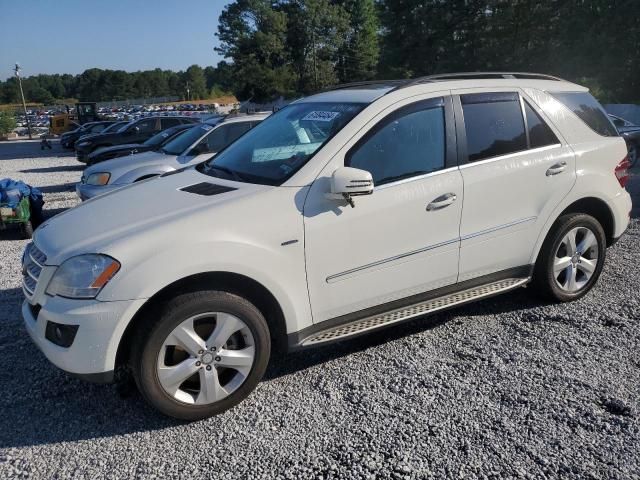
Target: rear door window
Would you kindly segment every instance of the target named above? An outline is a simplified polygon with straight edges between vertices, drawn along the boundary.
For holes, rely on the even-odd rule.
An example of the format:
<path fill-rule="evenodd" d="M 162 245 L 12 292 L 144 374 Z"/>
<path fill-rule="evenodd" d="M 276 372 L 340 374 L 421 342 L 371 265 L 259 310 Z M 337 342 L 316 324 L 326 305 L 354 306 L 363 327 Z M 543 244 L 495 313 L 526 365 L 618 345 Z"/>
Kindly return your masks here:
<path fill-rule="evenodd" d="M 179 125 L 180 125 L 180 123 L 179 119 L 175 118 L 162 118 L 161 121 L 161 128 L 162 130 Z"/>
<path fill-rule="evenodd" d="M 537 148 L 561 143 L 550 128 L 531 106 L 525 101 L 524 102 L 525 112 L 530 144 L 530 148 Z"/>
<path fill-rule="evenodd" d="M 557 92 L 551 94 L 568 108 L 594 131 L 603 136 L 618 136 L 618 132 L 610 120 L 603 108 L 593 96 L 587 92 Z"/>
<path fill-rule="evenodd" d="M 137 123 L 136 125 L 138 128 L 140 133 L 144 133 L 149 132 L 155 130 L 156 124 L 156 119 L 147 119 Z"/>
<path fill-rule="evenodd" d="M 467 142 L 468 156 L 468 161 L 472 162 L 526 150 L 527 146 L 527 138 L 523 116 L 518 94 L 514 92 L 468 94 L 460 96 L 462 105 Z"/>

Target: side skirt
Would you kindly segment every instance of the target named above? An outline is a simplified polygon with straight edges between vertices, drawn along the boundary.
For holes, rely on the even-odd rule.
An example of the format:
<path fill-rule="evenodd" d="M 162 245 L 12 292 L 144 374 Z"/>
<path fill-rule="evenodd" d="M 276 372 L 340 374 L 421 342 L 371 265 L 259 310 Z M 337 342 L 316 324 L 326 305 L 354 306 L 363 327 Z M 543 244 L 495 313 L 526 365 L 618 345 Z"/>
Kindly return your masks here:
<path fill-rule="evenodd" d="M 321 345 L 353 337 L 432 313 L 504 293 L 527 284 L 531 278 L 533 266 L 528 265 L 495 273 L 384 304 L 325 321 L 288 335 L 288 345 L 290 351 Z"/>

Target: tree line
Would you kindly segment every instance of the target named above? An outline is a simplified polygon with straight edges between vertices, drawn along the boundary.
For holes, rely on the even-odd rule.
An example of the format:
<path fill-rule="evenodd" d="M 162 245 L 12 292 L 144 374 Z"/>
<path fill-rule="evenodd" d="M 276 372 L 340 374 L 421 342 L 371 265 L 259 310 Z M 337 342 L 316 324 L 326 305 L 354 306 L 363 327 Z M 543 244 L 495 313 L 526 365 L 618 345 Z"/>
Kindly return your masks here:
<path fill-rule="evenodd" d="M 640 103 L 640 0 L 235 0 L 226 6 L 220 17 L 217 32 L 219 45 L 214 49 L 225 58 L 216 67 L 191 65 L 186 71 L 152 70 L 128 73 L 120 70 L 89 69 L 78 75 L 35 75 L 22 80 L 27 101 L 50 103 L 63 98 L 97 101 L 123 100 L 128 98 L 174 96 L 185 98 L 201 99 L 231 91 L 241 100 L 268 101 L 280 97 L 290 98 L 311 93 L 335 84 L 374 79 L 407 78 L 431 74 L 461 71 L 528 71 L 556 75 L 588 86 L 603 103 Z M 0 103 L 15 103 L 20 101 L 16 78 L 0 83 Z"/>
<path fill-rule="evenodd" d="M 182 99 L 199 99 L 216 98 L 229 92 L 230 73 L 224 61 L 217 67 L 210 66 L 203 68 L 195 64 L 183 71 L 175 71 L 157 69 L 145 71 L 131 72 L 95 68 L 89 69 L 78 75 L 64 74 L 43 74 L 26 77 L 22 79 L 23 88 L 26 101 L 51 105 L 63 99 L 73 98 L 85 101 L 103 101 L 124 100 L 134 98 L 176 96 Z M 21 102 L 18 82 L 14 76 L 0 83 L 0 103 L 17 103 Z"/>
<path fill-rule="evenodd" d="M 589 86 L 602 102 L 640 102 L 640 1 L 634 0 L 235 0 L 226 7 L 221 15 L 217 34 L 221 45 L 215 49 L 226 58 L 236 95 L 243 99 L 265 100 L 281 95 L 285 97 L 309 93 L 336 83 L 375 79 L 402 78 L 460 71 L 527 71 L 552 74 Z"/>

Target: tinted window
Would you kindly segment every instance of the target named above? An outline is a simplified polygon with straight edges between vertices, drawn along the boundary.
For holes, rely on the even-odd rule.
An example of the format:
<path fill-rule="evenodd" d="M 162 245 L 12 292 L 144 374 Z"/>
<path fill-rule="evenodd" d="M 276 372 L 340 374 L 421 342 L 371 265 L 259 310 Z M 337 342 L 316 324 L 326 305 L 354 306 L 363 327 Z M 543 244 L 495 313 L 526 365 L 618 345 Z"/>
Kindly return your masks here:
<path fill-rule="evenodd" d="M 134 125 L 139 128 L 139 133 L 149 132 L 154 130 L 156 125 L 156 119 L 146 119 L 148 120 L 143 120 L 138 122 Z"/>
<path fill-rule="evenodd" d="M 181 132 L 163 146 L 161 150 L 164 153 L 171 155 L 181 155 L 192 145 L 208 132 L 212 127 L 208 125 L 199 125 Z"/>
<path fill-rule="evenodd" d="M 97 124 L 93 126 L 92 126 L 89 131 L 93 133 L 97 133 L 103 131 L 106 127 L 108 125 L 102 124 Z"/>
<path fill-rule="evenodd" d="M 347 157 L 347 165 L 368 171 L 372 174 L 375 185 L 380 185 L 398 180 L 431 172 L 443 168 L 445 164 L 445 130 L 444 109 L 441 105 L 436 107 L 412 105 L 393 114 L 375 127 L 372 134 Z"/>
<path fill-rule="evenodd" d="M 228 133 L 226 139 L 227 144 L 230 144 L 246 132 L 251 128 L 251 122 L 239 122 L 237 123 L 233 123 L 229 125 Z"/>
<path fill-rule="evenodd" d="M 226 138 L 231 125 L 223 125 L 215 130 L 204 139 L 205 144 L 206 143 L 208 152 L 217 152 L 223 149 L 227 145 Z"/>
<path fill-rule="evenodd" d="M 176 118 L 162 118 L 161 121 L 161 128 L 164 129 L 175 126 L 176 126 L 182 123 Z"/>
<path fill-rule="evenodd" d="M 618 132 L 609 119 L 604 110 L 594 97 L 587 92 L 560 92 L 551 94 L 573 112 L 594 131 L 603 136 L 617 136 Z"/>
<path fill-rule="evenodd" d="M 468 155 L 468 161 L 476 161 L 520 151 L 527 149 L 527 143 L 523 117 L 519 98 L 517 93 L 491 93 L 489 94 L 470 94 L 461 96 L 467 141 Z"/>
<path fill-rule="evenodd" d="M 536 148 L 560 143 L 556 136 L 548 126 L 525 100 L 525 112 L 527 121 L 527 125 L 529 133 L 530 148 Z"/>

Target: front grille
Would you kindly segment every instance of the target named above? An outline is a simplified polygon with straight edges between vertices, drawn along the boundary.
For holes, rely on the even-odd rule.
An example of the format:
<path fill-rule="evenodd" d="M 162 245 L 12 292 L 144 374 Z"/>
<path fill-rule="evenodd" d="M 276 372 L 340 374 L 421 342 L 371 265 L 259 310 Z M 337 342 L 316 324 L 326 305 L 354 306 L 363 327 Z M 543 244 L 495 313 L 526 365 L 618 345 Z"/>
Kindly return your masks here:
<path fill-rule="evenodd" d="M 28 297 L 33 296 L 36 290 L 38 280 L 40 276 L 42 269 L 46 263 L 47 258 L 46 255 L 37 248 L 34 243 L 30 243 L 27 247 L 27 254 L 25 255 L 23 267 L 23 288 Z"/>

